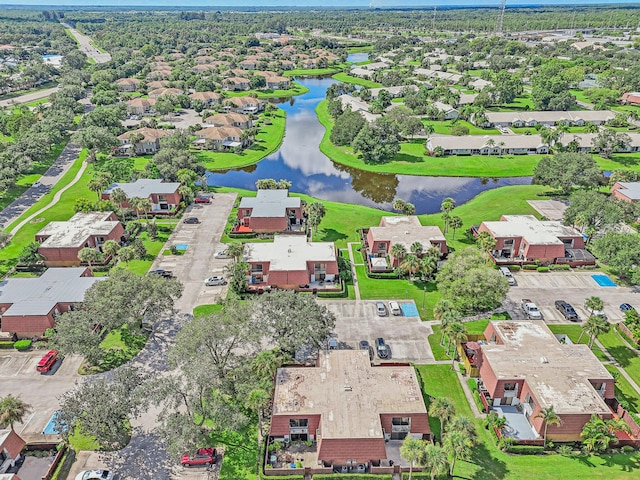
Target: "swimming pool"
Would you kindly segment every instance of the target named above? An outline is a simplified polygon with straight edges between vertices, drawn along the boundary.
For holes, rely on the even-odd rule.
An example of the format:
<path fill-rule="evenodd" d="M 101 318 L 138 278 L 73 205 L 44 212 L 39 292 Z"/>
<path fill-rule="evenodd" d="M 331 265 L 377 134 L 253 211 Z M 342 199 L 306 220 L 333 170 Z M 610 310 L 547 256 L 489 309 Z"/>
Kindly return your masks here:
<path fill-rule="evenodd" d="M 592 277 L 593 279 L 599 286 L 604 287 L 615 287 L 618 285 L 610 279 L 607 275 L 601 274 L 593 274 Z"/>
<path fill-rule="evenodd" d="M 59 413 L 59 411 L 55 411 L 48 422 L 44 429 L 42 433 L 46 435 L 56 435 L 60 433 L 55 427 L 55 421 Z"/>
<path fill-rule="evenodd" d="M 188 244 L 184 243 L 179 243 L 174 245 L 178 251 L 186 251 L 188 247 Z"/>

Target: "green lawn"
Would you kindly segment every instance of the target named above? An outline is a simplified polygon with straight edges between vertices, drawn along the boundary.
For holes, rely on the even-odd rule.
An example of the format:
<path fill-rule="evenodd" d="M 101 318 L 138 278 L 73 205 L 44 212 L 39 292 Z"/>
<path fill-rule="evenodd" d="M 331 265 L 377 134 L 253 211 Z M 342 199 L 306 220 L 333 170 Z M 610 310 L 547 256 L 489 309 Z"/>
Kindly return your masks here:
<path fill-rule="evenodd" d="M 459 125 L 467 127 L 470 135 L 498 135 L 500 134 L 499 130 L 491 128 L 480 128 L 465 120 L 459 120 L 455 121 L 451 120 L 436 120 L 422 119 L 422 123 L 425 125 L 430 125 L 434 127 L 434 133 L 438 134 L 447 135 L 451 135 L 451 128 L 456 125 Z"/>
<path fill-rule="evenodd" d="M 259 90 L 252 90 L 239 92 L 231 91 L 226 92 L 227 97 L 242 97 L 247 96 L 253 93 L 259 98 L 280 98 L 301 95 L 308 92 L 308 88 L 296 82 L 292 82 L 291 88 L 282 90 L 263 89 Z"/>
<path fill-rule="evenodd" d="M 640 385 L 640 356 L 636 355 L 624 342 L 613 326 L 608 333 L 600 335 L 598 339 L 607 350 L 636 383 Z"/>
<path fill-rule="evenodd" d="M 332 78 L 340 82 L 345 83 L 359 85 L 364 86 L 370 88 L 374 88 L 383 87 L 383 85 L 379 83 L 366 79 L 355 77 L 343 72 L 333 74 Z"/>
<path fill-rule="evenodd" d="M 609 364 L 604 367 L 615 377 L 615 395 L 618 400 L 625 403 L 630 408 L 628 408 L 631 412 L 640 413 L 640 395 L 631 385 L 625 377 L 621 374 L 619 369 L 613 365 Z"/>
<path fill-rule="evenodd" d="M 159 226 L 158 231 L 158 237 L 155 241 L 150 239 L 146 231 L 142 232 L 139 237 L 142 241 L 147 251 L 147 256 L 143 259 L 138 259 L 127 262 L 120 262 L 113 268 L 118 269 L 126 269 L 138 275 L 143 275 L 148 272 L 155 259 L 168 239 L 175 226 L 175 222 L 164 222 L 160 220 L 156 222 Z"/>
<path fill-rule="evenodd" d="M 219 311 L 222 309 L 222 305 L 218 304 L 208 304 L 204 305 L 200 305 L 195 307 L 193 311 L 194 318 L 195 317 L 207 316 Z"/>
<path fill-rule="evenodd" d="M 342 69 L 339 67 L 330 67 L 332 68 L 308 69 L 296 69 L 285 71 L 283 75 L 286 76 L 315 76 L 330 75 L 340 71 Z"/>
<path fill-rule="evenodd" d="M 74 434 L 69 437 L 69 443 L 71 447 L 75 452 L 84 451 L 95 451 L 101 449 L 95 437 L 88 436 L 83 434 L 77 429 Z"/>
<path fill-rule="evenodd" d="M 131 332 L 125 325 L 122 328 L 109 332 L 99 346 L 105 351 L 103 361 L 98 365 L 82 371 L 86 374 L 93 374 L 108 371 L 118 367 L 126 363 L 138 354 L 146 344 L 148 335 Z"/>
<path fill-rule="evenodd" d="M 262 125 L 259 133 L 256 137 L 254 144 L 239 154 L 227 152 L 216 152 L 204 150 L 195 152 L 195 154 L 199 161 L 202 162 L 205 168 L 212 171 L 243 167 L 254 164 L 277 150 L 280 146 L 285 133 L 286 121 L 286 115 L 283 110 L 279 109 L 269 117 L 262 117 L 271 119 L 272 125 Z"/>
<path fill-rule="evenodd" d="M 439 345 L 442 334 L 441 326 L 438 323 L 432 326 L 433 333 L 428 337 L 428 341 L 431 347 L 435 360 L 448 360 L 451 358 L 445 353 L 446 343 L 446 336 L 445 339 L 444 346 Z M 490 320 L 491 319 L 484 319 L 470 322 L 464 322 L 465 332 L 468 334 L 483 334 Z"/>
<path fill-rule="evenodd" d="M 382 298 L 403 300 L 410 299 L 414 300 L 422 319 L 433 318 L 433 306 L 440 298 L 440 294 L 437 290 L 435 282 L 425 282 L 418 280 L 411 281 L 407 279 L 373 279 L 366 276 L 366 266 L 356 266 L 356 271 L 360 293 L 362 299 L 378 299 Z"/>
<path fill-rule="evenodd" d="M 555 334 L 565 334 L 570 338 L 572 342 L 577 343 L 582 331 L 581 325 L 575 324 L 573 325 L 549 325 L 550 330 Z M 605 362 L 609 360 L 607 356 L 604 353 L 595 343 L 592 349 L 593 352 L 599 360 Z M 580 342 L 582 344 L 587 344 L 590 338 L 586 335 L 582 335 Z"/>
<path fill-rule="evenodd" d="M 524 479 L 553 480 L 569 478 L 576 479 L 609 479 L 613 480 L 637 478 L 640 467 L 640 454 L 626 455 L 621 454 L 615 455 L 565 457 L 560 455 L 510 455 L 497 450 L 487 430 L 482 427 L 480 421 L 476 419 L 476 425 L 479 435 L 479 444 L 473 448 L 472 458 L 469 462 L 461 461 L 457 462 L 453 478 L 480 480 L 520 480 Z M 423 393 L 433 397 L 447 397 L 451 399 L 457 412 L 473 418 L 469 405 L 458 380 L 456 373 L 450 369 L 450 365 L 420 365 L 415 367 L 421 377 Z M 430 425 L 435 434 L 439 434 L 439 422 L 435 419 L 430 419 Z"/>

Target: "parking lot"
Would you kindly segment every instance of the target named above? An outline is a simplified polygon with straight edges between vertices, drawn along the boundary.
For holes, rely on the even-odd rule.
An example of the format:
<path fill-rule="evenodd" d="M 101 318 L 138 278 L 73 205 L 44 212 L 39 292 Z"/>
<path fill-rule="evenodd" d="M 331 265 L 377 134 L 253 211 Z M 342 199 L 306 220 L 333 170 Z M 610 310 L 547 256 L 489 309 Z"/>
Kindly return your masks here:
<path fill-rule="evenodd" d="M 197 217 L 201 223 L 195 224 L 187 224 L 182 222 L 177 225 L 168 242 L 167 247 L 172 244 L 186 244 L 187 248 L 183 255 L 159 255 L 153 265 L 152 269 L 162 269 L 171 271 L 184 284 L 184 292 L 182 298 L 178 300 L 176 307 L 186 313 L 191 313 L 194 306 L 202 304 L 209 304 L 216 303 L 217 298 L 225 295 L 227 286 L 204 286 L 204 279 L 216 275 L 223 275 L 223 269 L 230 260 L 213 259 L 214 252 L 225 248 L 224 244 L 220 243 L 220 238 L 236 197 L 234 192 L 233 194 L 214 194 L 211 204 L 192 204 L 182 218 L 191 217 Z"/>
<path fill-rule="evenodd" d="M 375 301 L 328 301 L 320 300 L 321 304 L 326 306 L 336 317 L 336 325 L 335 332 L 340 348 L 359 348 L 360 340 L 367 340 L 370 345 L 374 346 L 376 338 L 383 337 L 391 350 L 391 360 L 421 363 L 434 360 L 427 338 L 432 332 L 431 327 L 416 317 L 394 316 L 390 314 L 384 317 L 378 316 L 376 312 Z M 375 361 L 380 362 L 376 355 Z M 384 303 L 388 306 L 388 301 L 384 301 Z"/>
<path fill-rule="evenodd" d="M 585 299 L 591 296 L 600 297 L 604 303 L 604 311 L 611 322 L 621 321 L 624 317 L 618 306 L 623 303 L 629 303 L 640 309 L 640 295 L 633 288 L 625 287 L 601 287 L 593 280 L 592 275 L 599 272 L 588 271 L 580 272 L 557 272 L 539 273 L 534 271 L 513 273 L 518 285 L 510 287 L 507 297 L 507 307 L 513 318 L 525 318 L 524 314 L 520 308 L 520 301 L 524 298 L 531 299 L 538 307 L 542 313 L 544 320 L 550 323 L 567 323 L 564 317 L 555 309 L 554 302 L 558 300 L 563 300 L 571 304 L 575 309 L 581 320 L 587 319 L 589 315 L 584 306 Z"/>
<path fill-rule="evenodd" d="M 31 406 L 31 411 L 25 418 L 24 423 L 15 425 L 16 432 L 28 442 L 43 442 L 57 439 L 57 435 L 44 435 L 42 432 L 53 414 L 59 406 L 57 397 L 71 388 L 76 381 L 80 377 L 77 372 L 82 360 L 80 356 L 68 356 L 62 360 L 58 360 L 50 372 L 43 374 L 36 371 L 36 365 L 46 351 L 40 350 L 25 352 L 19 352 L 12 350 L 0 350 L 0 382 L 3 394 L 10 393 L 19 397 Z"/>

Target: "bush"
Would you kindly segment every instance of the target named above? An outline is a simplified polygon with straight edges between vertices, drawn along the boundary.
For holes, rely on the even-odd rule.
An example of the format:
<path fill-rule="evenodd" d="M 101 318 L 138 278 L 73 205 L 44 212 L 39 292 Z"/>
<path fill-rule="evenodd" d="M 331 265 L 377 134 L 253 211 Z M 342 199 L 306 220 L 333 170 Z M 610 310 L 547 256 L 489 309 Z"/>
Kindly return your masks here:
<path fill-rule="evenodd" d="M 16 350 L 20 351 L 24 351 L 30 349 L 32 344 L 32 341 L 28 339 L 22 339 L 24 340 L 19 340 L 14 343 L 13 346 Z"/>
<path fill-rule="evenodd" d="M 558 271 L 560 270 L 565 271 L 569 271 L 571 270 L 571 266 L 567 264 L 553 264 L 549 266 L 549 269 L 552 271 Z"/>
<path fill-rule="evenodd" d="M 366 273 L 367 277 L 373 279 L 398 279 L 398 275 L 394 272 L 386 273 L 371 273 L 367 268 Z"/>
<path fill-rule="evenodd" d="M 549 272 L 549 267 L 543 266 L 539 267 L 537 267 L 537 271 L 540 272 Z"/>
<path fill-rule="evenodd" d="M 523 265 L 522 268 L 524 270 L 537 270 L 537 265 L 529 264 L 525 264 L 527 265 Z"/>
<path fill-rule="evenodd" d="M 627 454 L 632 453 L 636 450 L 635 449 L 633 446 L 629 445 L 625 445 L 621 447 L 621 452 Z"/>
<path fill-rule="evenodd" d="M 517 271 L 515 272 L 521 271 L 521 267 L 517 265 L 509 265 L 508 268 L 511 271 Z"/>
<path fill-rule="evenodd" d="M 467 383 L 469 387 L 469 389 L 473 392 L 478 390 L 478 386 L 477 381 L 473 378 L 469 378 L 467 381 Z"/>
<path fill-rule="evenodd" d="M 542 446 L 528 445 L 513 445 L 507 448 L 507 452 L 514 454 L 525 455 L 537 455 L 543 453 L 544 449 Z"/>
<path fill-rule="evenodd" d="M 10 342 L 0 342 L 0 349 L 10 349 L 14 348 L 14 342 L 12 341 L 8 341 Z"/>
<path fill-rule="evenodd" d="M 463 363 L 459 363 L 458 366 L 459 366 L 459 370 L 461 374 L 461 375 L 465 376 L 466 374 L 466 369 Z"/>

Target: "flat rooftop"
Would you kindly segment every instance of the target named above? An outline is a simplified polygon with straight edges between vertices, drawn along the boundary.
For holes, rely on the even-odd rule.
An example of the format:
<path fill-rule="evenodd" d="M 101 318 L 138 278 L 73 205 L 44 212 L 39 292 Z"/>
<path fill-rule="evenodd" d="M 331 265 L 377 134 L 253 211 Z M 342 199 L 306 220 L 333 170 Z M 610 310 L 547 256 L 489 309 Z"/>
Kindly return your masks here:
<path fill-rule="evenodd" d="M 86 291 L 96 282 L 102 280 L 107 277 L 82 277 L 87 268 L 81 267 L 74 268 L 50 268 L 38 278 L 11 278 L 0 283 L 0 304 L 12 304 L 2 315 L 17 316 L 46 315 L 59 303 L 75 303 L 82 302 Z"/>
<path fill-rule="evenodd" d="M 630 199 L 635 200 L 640 200 L 640 182 L 617 182 L 623 187 L 619 190 L 622 194 Z"/>
<path fill-rule="evenodd" d="M 245 243 L 244 262 L 270 262 L 270 271 L 294 271 L 307 270 L 307 262 L 312 261 L 320 263 L 336 262 L 336 254 L 334 242 L 308 242 L 305 235 L 275 235 L 273 243 Z"/>
<path fill-rule="evenodd" d="M 402 244 L 409 252 L 411 245 L 415 242 L 420 242 L 427 250 L 431 245 L 431 241 L 447 241 L 439 227 L 435 226 L 423 226 L 420 222 L 417 216 L 384 216 L 381 220 L 380 226 L 370 228 L 374 241 L 388 241 L 394 244 Z"/>
<path fill-rule="evenodd" d="M 67 221 L 51 222 L 36 234 L 38 236 L 49 236 L 41 243 L 41 247 L 52 248 L 69 248 L 82 247 L 89 238 L 93 236 L 108 236 L 117 226 L 120 221 L 108 219 L 114 212 L 92 212 L 86 213 L 78 212 Z"/>
<path fill-rule="evenodd" d="M 589 380 L 603 380 L 614 379 L 611 375 L 587 346 L 583 344 L 561 344 L 543 321 L 490 321 L 502 341 L 502 345 L 491 343 L 481 346 L 483 361 L 487 361 L 498 379 L 524 379 L 542 408 L 553 406 L 555 411 L 560 414 L 599 413 L 610 413 L 610 410 L 592 385 Z"/>
<path fill-rule="evenodd" d="M 171 194 L 176 192 L 180 188 L 180 183 L 172 182 L 164 182 L 160 179 L 139 179 L 132 183 L 113 183 L 103 192 L 106 194 L 110 194 L 114 189 L 119 188 L 123 190 L 126 196 L 130 199 L 135 197 L 146 198 L 153 194 Z"/>
<path fill-rule="evenodd" d="M 538 220 L 534 215 L 504 215 L 500 221 L 489 221 L 483 223 L 495 237 L 504 238 L 516 238 L 523 237 L 530 245 L 546 245 L 563 244 L 559 237 L 567 237 L 572 238 L 581 236 L 581 233 L 572 227 L 566 226 L 559 222 L 551 220 L 545 221 Z"/>
<path fill-rule="evenodd" d="M 318 367 L 284 367 L 277 370 L 275 386 L 273 415 L 321 415 L 320 426 L 323 438 L 382 438 L 383 432 L 379 414 L 406 414 L 427 413 L 414 369 L 408 366 L 371 366 L 368 351 L 358 350 L 333 350 L 320 352 Z"/>
<path fill-rule="evenodd" d="M 262 189 L 257 191 L 256 197 L 243 197 L 238 208 L 252 208 L 251 217 L 272 218 L 285 217 L 287 208 L 301 208 L 301 199 L 298 197 L 289 197 L 289 191 L 285 189 Z"/>

